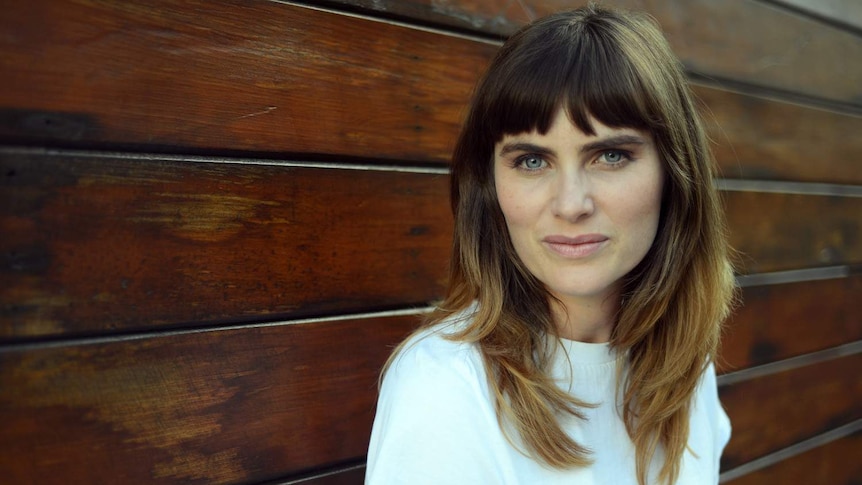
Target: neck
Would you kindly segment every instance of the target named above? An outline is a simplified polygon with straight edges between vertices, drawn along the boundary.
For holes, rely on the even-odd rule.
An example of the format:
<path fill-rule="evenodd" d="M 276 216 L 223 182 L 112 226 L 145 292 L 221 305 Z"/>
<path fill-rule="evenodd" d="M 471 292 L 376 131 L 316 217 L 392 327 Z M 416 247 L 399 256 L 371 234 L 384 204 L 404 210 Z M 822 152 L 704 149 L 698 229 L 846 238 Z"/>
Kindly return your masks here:
<path fill-rule="evenodd" d="M 620 303 L 618 294 L 585 298 L 557 298 L 561 301 L 552 300 L 551 305 L 558 336 L 566 339 L 589 343 L 609 342 Z"/>

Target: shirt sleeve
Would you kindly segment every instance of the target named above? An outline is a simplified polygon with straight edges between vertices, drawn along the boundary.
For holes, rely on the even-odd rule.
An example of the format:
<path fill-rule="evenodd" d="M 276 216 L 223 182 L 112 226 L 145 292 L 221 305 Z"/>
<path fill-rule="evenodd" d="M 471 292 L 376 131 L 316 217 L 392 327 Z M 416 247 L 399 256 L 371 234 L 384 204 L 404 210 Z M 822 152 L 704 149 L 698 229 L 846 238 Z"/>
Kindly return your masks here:
<path fill-rule="evenodd" d="M 493 407 L 488 397 L 488 387 L 478 353 L 469 345 L 446 341 L 438 336 L 433 336 L 407 345 L 386 372 L 381 388 L 369 449 L 366 479 L 367 485 L 385 485 L 404 484 L 419 485 L 504 483 L 504 472 L 495 461 L 495 438 L 500 433 Z"/>

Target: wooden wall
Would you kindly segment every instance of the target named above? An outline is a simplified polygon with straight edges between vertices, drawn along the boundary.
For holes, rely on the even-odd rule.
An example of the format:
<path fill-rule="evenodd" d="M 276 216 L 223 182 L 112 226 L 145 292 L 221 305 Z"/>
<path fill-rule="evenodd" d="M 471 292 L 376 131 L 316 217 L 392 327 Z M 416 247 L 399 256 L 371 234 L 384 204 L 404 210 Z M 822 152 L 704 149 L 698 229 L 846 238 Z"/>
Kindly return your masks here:
<path fill-rule="evenodd" d="M 0 475 L 5 483 L 361 483 L 380 365 L 430 302 L 441 295 L 450 235 L 446 163 L 473 83 L 504 37 L 526 21 L 575 3 L 550 0 L 340 0 L 297 2 L 246 0 L 99 2 L 91 0 L 4 1 L 0 25 L 0 448 Z M 735 428 L 722 463 L 723 481 L 734 485 L 774 483 L 850 484 L 862 477 L 862 265 L 862 25 L 859 4 L 851 0 L 822 3 L 811 0 L 623 0 L 620 6 L 645 8 L 657 17 L 689 71 L 706 111 L 724 177 L 721 182 L 740 265 L 744 304 L 729 323 L 722 353 L 721 395 Z"/>

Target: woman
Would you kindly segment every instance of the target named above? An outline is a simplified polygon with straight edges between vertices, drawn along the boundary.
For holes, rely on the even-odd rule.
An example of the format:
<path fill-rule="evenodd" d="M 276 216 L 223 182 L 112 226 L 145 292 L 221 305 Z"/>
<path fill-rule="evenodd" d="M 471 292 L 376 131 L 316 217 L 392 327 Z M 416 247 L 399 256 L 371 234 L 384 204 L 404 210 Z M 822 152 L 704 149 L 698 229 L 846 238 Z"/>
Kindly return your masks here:
<path fill-rule="evenodd" d="M 451 199 L 456 222 L 448 294 L 424 326 L 397 349 L 385 371 L 369 450 L 367 482 L 373 484 L 694 484 L 718 482 L 719 457 L 730 436 L 730 424 L 718 400 L 713 364 L 722 323 L 728 312 L 734 288 L 720 204 L 712 183 L 714 164 L 682 70 L 656 25 L 645 16 L 589 7 L 544 18 L 520 30 L 501 48 L 476 91 L 452 160 Z"/>

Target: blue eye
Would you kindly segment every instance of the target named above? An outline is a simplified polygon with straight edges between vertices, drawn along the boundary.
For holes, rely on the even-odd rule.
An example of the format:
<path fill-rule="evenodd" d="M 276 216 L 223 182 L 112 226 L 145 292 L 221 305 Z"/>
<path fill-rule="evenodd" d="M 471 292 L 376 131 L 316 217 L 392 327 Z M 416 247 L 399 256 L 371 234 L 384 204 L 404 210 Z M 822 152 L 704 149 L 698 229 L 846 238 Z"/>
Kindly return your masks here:
<path fill-rule="evenodd" d="M 527 156 L 520 157 L 517 161 L 519 165 L 528 170 L 537 170 L 543 168 L 546 164 L 545 160 L 537 156 L 533 155 L 525 155 Z"/>
<path fill-rule="evenodd" d="M 601 161 L 610 165 L 617 165 L 629 160 L 629 156 L 626 152 L 619 150 L 610 150 L 602 153 L 601 158 L 600 156 Z"/>

